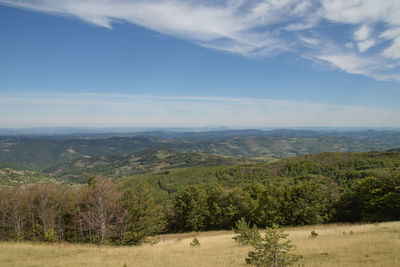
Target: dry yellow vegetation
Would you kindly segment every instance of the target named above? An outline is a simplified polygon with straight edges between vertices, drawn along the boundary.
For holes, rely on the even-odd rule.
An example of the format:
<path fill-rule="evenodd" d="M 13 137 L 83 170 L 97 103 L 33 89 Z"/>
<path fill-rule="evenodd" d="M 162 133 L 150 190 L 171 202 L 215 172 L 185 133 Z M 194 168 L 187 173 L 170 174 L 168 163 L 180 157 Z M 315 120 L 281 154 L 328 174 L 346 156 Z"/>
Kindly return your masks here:
<path fill-rule="evenodd" d="M 232 239 L 233 235 L 231 231 L 212 232 L 165 235 L 165 243 L 161 236 L 161 242 L 153 246 L 147 245 L 139 247 L 103 247 L 87 245 L 79 245 L 62 243 L 57 244 L 14 243 L 8 242 L 0 242 L 0 266 L 122 266 L 175 266 L 246 266 L 245 259 L 250 248 L 237 245 Z M 400 266 L 400 222 L 390 222 L 388 223 L 357 225 L 326 225 L 286 228 L 285 232 L 289 233 L 289 237 L 297 247 L 296 253 L 304 255 L 304 259 L 299 264 L 306 266 Z M 195 235 L 200 240 L 201 247 L 193 247 L 189 245 Z M 309 237 L 312 230 L 318 232 L 318 237 L 314 238 Z"/>

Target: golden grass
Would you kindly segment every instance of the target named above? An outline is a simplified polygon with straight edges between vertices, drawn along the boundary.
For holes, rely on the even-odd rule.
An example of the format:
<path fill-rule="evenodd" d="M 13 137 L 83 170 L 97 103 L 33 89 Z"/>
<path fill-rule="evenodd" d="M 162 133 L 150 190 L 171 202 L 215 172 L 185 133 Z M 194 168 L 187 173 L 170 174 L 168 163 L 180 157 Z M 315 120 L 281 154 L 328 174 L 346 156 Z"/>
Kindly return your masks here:
<path fill-rule="evenodd" d="M 232 239 L 234 233 L 230 231 L 178 234 L 165 235 L 166 241 L 153 246 L 148 245 L 139 247 L 103 247 L 87 245 L 62 244 L 50 244 L 16 243 L 4 242 L 0 243 L 0 266 L 124 266 L 175 266 L 246 266 L 244 259 L 251 248 L 238 246 Z M 324 225 L 289 228 L 285 229 L 297 247 L 296 253 L 304 255 L 301 264 L 307 266 L 400 266 L 400 222 L 359 225 Z M 189 244 L 195 235 L 201 243 L 201 248 L 192 248 Z M 313 239 L 309 237 L 313 229 L 320 235 Z"/>

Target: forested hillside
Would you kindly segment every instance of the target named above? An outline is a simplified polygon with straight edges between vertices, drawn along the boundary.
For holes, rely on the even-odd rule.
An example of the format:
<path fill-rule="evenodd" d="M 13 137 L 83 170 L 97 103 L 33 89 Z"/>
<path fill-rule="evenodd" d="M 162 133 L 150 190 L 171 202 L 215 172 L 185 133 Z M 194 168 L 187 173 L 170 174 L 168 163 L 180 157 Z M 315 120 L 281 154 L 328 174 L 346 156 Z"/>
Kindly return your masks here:
<path fill-rule="evenodd" d="M 273 133 L 246 131 L 237 136 L 230 136 L 230 132 L 180 134 L 152 133 L 158 136 L 139 136 L 105 138 L 93 137 L 2 137 L 0 159 L 0 220 L 0 238 L 4 240 L 27 240 L 84 242 L 107 244 L 128 245 L 157 241 L 151 237 L 163 232 L 203 231 L 208 230 L 231 229 L 241 217 L 251 224 L 263 227 L 275 224 L 293 226 L 337 222 L 367 222 L 400 220 L 400 149 L 370 152 L 329 152 L 309 154 L 313 151 L 333 149 L 330 144 L 340 151 L 346 146 L 355 150 L 362 150 L 368 147 L 390 148 L 396 144 L 397 133 L 371 132 L 345 134 L 339 137 L 337 133 L 326 134 L 322 137 L 316 132 L 288 132 L 286 137 Z M 307 154 L 273 161 L 262 160 L 266 148 L 271 159 L 293 154 Z"/>
<path fill-rule="evenodd" d="M 288 158 L 269 163 L 248 164 L 232 166 L 198 167 L 176 169 L 165 171 L 158 171 L 124 178 L 123 182 L 127 184 L 133 184 L 143 179 L 158 189 L 171 193 L 176 192 L 189 185 L 209 183 L 216 183 L 225 187 L 231 187 L 254 182 L 265 184 L 275 181 L 304 180 L 323 181 L 331 181 L 347 188 L 354 180 L 370 176 L 379 177 L 384 177 L 399 174 L 400 170 L 400 150 L 393 150 L 384 152 L 368 152 L 362 153 L 340 152 L 332 152 Z"/>
<path fill-rule="evenodd" d="M 206 164 L 194 167 L 175 168 L 155 171 L 112 180 L 99 176 L 89 174 L 84 184 L 77 187 L 59 183 L 39 183 L 32 185 L 5 187 L 0 190 L 0 238 L 5 239 L 18 239 L 52 241 L 61 239 L 67 241 L 127 245 L 155 241 L 147 238 L 162 232 L 198 231 L 224 229 L 231 229 L 239 219 L 243 218 L 251 224 L 263 227 L 275 224 L 292 226 L 336 222 L 366 222 L 400 220 L 400 149 L 383 152 L 352 153 L 346 152 L 308 155 L 285 159 L 270 163 L 266 163 L 206 166 L 207 160 L 224 160 L 219 158 L 203 158 L 203 154 L 180 155 L 163 151 L 144 154 L 156 156 L 150 162 L 165 158 L 174 166 L 174 159 L 197 159 L 190 162 L 195 165 L 202 162 Z M 228 159 L 226 163 L 233 164 L 234 160 Z M 28 171 L 19 175 L 31 175 Z"/>

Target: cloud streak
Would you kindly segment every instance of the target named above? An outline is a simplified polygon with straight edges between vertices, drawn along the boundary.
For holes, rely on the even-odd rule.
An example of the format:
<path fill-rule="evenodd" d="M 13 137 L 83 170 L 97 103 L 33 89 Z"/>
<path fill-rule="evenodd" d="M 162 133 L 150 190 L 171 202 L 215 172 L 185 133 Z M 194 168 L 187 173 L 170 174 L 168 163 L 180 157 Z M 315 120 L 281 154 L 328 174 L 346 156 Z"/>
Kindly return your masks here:
<path fill-rule="evenodd" d="M 373 0 L 277 0 L 223 0 L 219 1 L 201 0 L 0 0 L 0 4 L 42 12 L 74 17 L 95 25 L 112 29 L 113 25 L 120 22 L 130 23 L 144 27 L 160 33 L 191 41 L 205 47 L 252 57 L 262 57 L 285 53 L 294 53 L 300 57 L 321 61 L 345 72 L 367 76 L 379 80 L 391 80 L 400 81 L 400 2 L 396 0 L 377 1 Z M 342 59 L 350 54 L 352 59 L 360 59 L 360 63 Z M 341 32 L 334 34 L 329 34 L 331 27 L 337 27 Z M 343 25 L 347 26 L 346 30 L 342 30 Z M 333 45 L 336 51 L 331 51 Z"/>
<path fill-rule="evenodd" d="M 360 106 L 333 105 L 324 103 L 256 98 L 208 97 L 188 96 L 182 97 L 176 96 L 154 96 L 123 94 L 77 94 L 26 94 L 14 95 L 0 94 L 0 124 L 4 127 L 32 127 L 55 126 L 100 127 L 193 127 L 216 126 L 241 127 L 252 128 L 275 127 L 334 126 L 384 126 L 399 127 L 400 109 L 379 108 Z"/>

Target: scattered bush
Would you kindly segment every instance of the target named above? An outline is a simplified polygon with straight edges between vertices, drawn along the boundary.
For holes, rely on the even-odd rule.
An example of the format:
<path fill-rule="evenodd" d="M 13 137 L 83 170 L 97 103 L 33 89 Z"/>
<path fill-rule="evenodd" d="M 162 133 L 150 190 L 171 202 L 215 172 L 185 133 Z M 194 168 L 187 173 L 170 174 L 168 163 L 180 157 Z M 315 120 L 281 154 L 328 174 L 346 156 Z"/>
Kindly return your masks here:
<path fill-rule="evenodd" d="M 310 238 L 314 238 L 318 237 L 318 233 L 313 230 L 312 232 L 311 230 L 311 233 Z"/>
<path fill-rule="evenodd" d="M 195 237 L 190 244 L 191 247 L 200 247 L 200 241 L 196 238 L 198 237 Z"/>
<path fill-rule="evenodd" d="M 50 243 L 52 243 L 58 241 L 58 237 L 55 230 L 51 228 L 45 232 L 44 237 L 44 241 Z"/>

